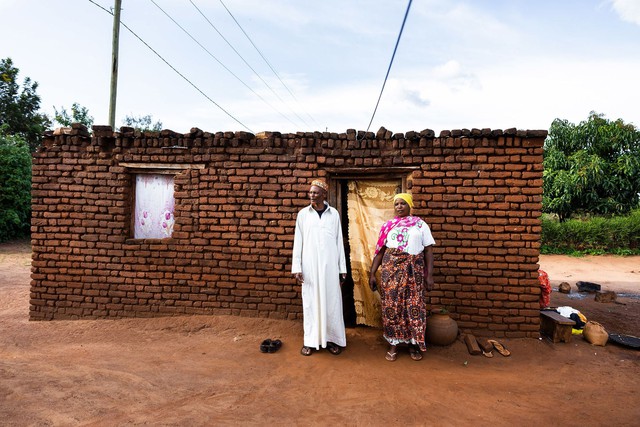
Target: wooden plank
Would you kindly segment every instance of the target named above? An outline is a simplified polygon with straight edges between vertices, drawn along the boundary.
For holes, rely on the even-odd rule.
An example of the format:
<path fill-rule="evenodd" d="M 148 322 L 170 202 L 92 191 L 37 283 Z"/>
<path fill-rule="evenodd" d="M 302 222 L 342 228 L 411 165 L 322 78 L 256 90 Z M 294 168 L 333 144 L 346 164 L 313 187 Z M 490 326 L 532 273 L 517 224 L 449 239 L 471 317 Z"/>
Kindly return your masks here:
<path fill-rule="evenodd" d="M 482 351 L 478 345 L 477 341 L 474 335 L 471 334 L 467 334 L 464 336 L 464 340 L 468 350 L 469 354 L 473 355 L 477 355 L 482 354 Z"/>
<path fill-rule="evenodd" d="M 198 163 L 189 164 L 183 163 L 179 164 L 171 163 L 154 163 L 132 162 L 120 162 L 119 165 L 126 168 L 137 169 L 161 169 L 174 170 L 197 169 L 204 169 L 206 165 Z"/>
<path fill-rule="evenodd" d="M 477 342 L 482 351 L 486 353 L 492 352 L 493 350 L 493 344 L 489 343 L 487 338 L 476 338 Z"/>

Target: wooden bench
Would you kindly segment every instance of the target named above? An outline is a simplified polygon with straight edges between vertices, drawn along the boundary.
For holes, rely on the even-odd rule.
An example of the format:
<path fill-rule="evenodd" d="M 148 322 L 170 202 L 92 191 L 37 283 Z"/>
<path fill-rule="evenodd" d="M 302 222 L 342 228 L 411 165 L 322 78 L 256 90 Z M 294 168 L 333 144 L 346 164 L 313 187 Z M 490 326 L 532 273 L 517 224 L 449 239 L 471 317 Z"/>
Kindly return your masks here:
<path fill-rule="evenodd" d="M 540 329 L 541 333 L 551 339 L 554 344 L 561 341 L 567 343 L 571 341 L 572 333 L 572 329 L 576 322 L 570 319 L 565 317 L 554 311 L 548 310 L 540 310 Z"/>

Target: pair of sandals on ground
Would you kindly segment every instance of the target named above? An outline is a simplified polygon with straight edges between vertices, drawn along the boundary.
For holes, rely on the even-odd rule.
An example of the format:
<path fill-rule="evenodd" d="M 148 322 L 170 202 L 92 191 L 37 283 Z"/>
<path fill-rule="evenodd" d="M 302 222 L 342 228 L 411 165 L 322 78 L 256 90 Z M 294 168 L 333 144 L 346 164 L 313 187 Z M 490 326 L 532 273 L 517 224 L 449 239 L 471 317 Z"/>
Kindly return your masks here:
<path fill-rule="evenodd" d="M 409 344 L 408 346 L 409 354 L 412 360 L 417 361 L 421 360 L 423 358 L 422 353 L 417 345 Z M 390 345 L 389 349 L 386 354 L 385 357 L 386 360 L 392 362 L 396 360 L 398 351 L 397 349 L 398 345 Z"/>
<path fill-rule="evenodd" d="M 342 351 L 342 347 L 341 347 L 336 344 L 331 342 L 327 342 L 327 347 L 326 347 L 329 352 L 334 355 L 339 355 Z M 301 354 L 304 356 L 310 356 L 312 353 L 314 349 L 312 347 L 304 346 L 303 346 L 301 350 Z"/>
<path fill-rule="evenodd" d="M 417 345 L 409 345 L 409 353 L 412 360 L 417 361 L 421 360 L 423 357 L 421 351 Z M 389 361 L 395 361 L 397 357 L 397 345 L 391 345 L 389 350 L 386 354 L 385 358 Z M 342 348 L 336 344 L 328 341 L 327 345 L 327 349 L 331 354 L 336 355 L 340 354 L 342 352 Z M 310 356 L 314 349 L 311 347 L 303 346 L 301 350 L 301 354 L 305 356 Z"/>

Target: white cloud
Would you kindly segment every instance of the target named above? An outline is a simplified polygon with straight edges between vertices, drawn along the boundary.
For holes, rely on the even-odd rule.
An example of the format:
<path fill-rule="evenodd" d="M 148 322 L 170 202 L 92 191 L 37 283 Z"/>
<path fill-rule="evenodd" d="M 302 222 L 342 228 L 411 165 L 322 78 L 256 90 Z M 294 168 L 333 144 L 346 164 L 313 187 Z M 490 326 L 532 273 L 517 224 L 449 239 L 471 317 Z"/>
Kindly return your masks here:
<path fill-rule="evenodd" d="M 611 0 L 613 8 L 622 20 L 636 24 L 636 25 L 640 25 L 640 1 L 636 0 Z"/>
<path fill-rule="evenodd" d="M 443 64 L 435 67 L 432 73 L 432 78 L 442 83 L 448 85 L 453 91 L 461 90 L 465 88 L 477 89 L 481 89 L 481 85 L 480 82 L 475 74 L 464 69 L 462 65 L 457 60 L 450 60 Z"/>

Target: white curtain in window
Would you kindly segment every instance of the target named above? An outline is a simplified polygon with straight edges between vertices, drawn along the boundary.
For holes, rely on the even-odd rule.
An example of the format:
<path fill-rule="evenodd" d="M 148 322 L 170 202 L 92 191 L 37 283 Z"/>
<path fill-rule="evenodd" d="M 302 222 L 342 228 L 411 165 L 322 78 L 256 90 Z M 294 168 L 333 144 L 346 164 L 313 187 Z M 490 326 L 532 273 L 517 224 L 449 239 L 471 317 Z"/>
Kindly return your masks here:
<path fill-rule="evenodd" d="M 171 237 L 174 223 L 174 175 L 148 174 L 141 174 L 136 176 L 135 199 L 135 215 L 134 238 L 139 239 L 151 238 L 156 239 L 167 238 Z"/>

